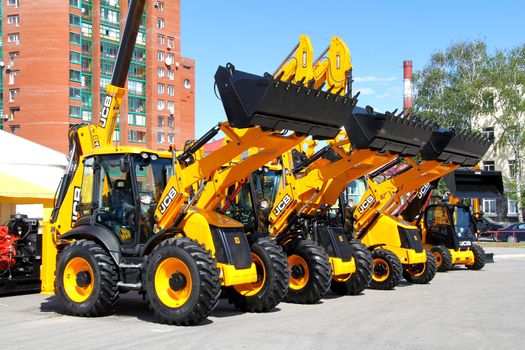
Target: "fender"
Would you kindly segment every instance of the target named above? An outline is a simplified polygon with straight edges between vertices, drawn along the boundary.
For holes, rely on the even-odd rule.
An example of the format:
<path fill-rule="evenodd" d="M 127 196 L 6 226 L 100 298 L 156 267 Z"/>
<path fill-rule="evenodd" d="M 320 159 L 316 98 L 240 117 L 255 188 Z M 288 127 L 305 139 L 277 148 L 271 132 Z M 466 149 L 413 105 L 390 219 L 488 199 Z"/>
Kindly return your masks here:
<path fill-rule="evenodd" d="M 157 233 L 150 237 L 141 250 L 140 255 L 143 256 L 150 253 L 160 242 L 164 240 L 172 237 L 178 235 L 186 236 L 182 230 L 178 228 L 168 228 Z"/>
<path fill-rule="evenodd" d="M 78 224 L 78 222 L 76 227 L 59 237 L 59 239 L 89 239 L 95 241 L 103 246 L 108 251 L 115 262 L 118 266 L 122 260 L 122 253 L 119 241 L 117 239 L 112 232 L 103 226 L 96 224 Z"/>

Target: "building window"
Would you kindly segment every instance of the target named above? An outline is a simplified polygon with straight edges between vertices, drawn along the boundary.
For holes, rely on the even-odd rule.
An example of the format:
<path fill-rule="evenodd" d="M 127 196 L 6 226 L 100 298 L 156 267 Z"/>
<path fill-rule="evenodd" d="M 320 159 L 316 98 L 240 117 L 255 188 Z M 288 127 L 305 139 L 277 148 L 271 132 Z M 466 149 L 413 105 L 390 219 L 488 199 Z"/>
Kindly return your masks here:
<path fill-rule="evenodd" d="M 8 38 L 7 41 L 11 43 L 16 43 L 17 45 L 21 42 L 20 41 L 19 33 L 11 33 L 13 34 L 8 34 Z"/>
<path fill-rule="evenodd" d="M 143 115 L 128 114 L 128 124 L 131 125 L 142 126 L 146 126 L 146 117 Z"/>
<path fill-rule="evenodd" d="M 164 117 L 162 116 L 158 116 L 157 121 L 158 121 L 157 124 L 158 127 L 163 127 L 164 125 Z"/>
<path fill-rule="evenodd" d="M 82 35 L 89 38 L 92 36 L 92 25 L 88 23 L 82 23 L 82 29 L 81 27 Z"/>
<path fill-rule="evenodd" d="M 488 160 L 484 161 L 483 162 L 483 170 L 494 171 L 495 171 L 495 165 L 494 161 Z"/>
<path fill-rule="evenodd" d="M 173 128 L 174 128 L 174 118 L 170 116 L 169 118 L 168 116 L 168 127 Z"/>
<path fill-rule="evenodd" d="M 111 83 L 111 79 L 109 78 L 101 77 L 100 80 L 100 86 L 101 88 L 105 88 L 107 85 Z"/>
<path fill-rule="evenodd" d="M 137 81 L 129 80 L 128 81 L 128 90 L 130 94 L 138 95 L 143 96 L 145 95 L 145 83 Z"/>
<path fill-rule="evenodd" d="M 144 112 L 145 99 L 143 98 L 133 96 L 129 96 L 128 101 L 129 111 L 131 112 L 140 113 L 144 113 L 145 111 Z"/>
<path fill-rule="evenodd" d="M 172 101 L 168 101 L 167 106 L 167 108 L 171 114 L 174 114 L 174 102 Z"/>
<path fill-rule="evenodd" d="M 160 143 L 164 143 L 164 133 L 160 132 L 158 132 L 157 135 L 157 142 Z"/>
<path fill-rule="evenodd" d="M 172 70 L 168 70 L 168 77 L 170 80 L 174 80 L 174 71 Z"/>
<path fill-rule="evenodd" d="M 111 24 L 118 25 L 120 20 L 118 12 L 102 7 L 101 6 L 100 11 L 101 20 L 107 22 Z"/>
<path fill-rule="evenodd" d="M 162 51 L 158 51 L 157 54 L 157 60 L 159 61 L 163 61 L 165 57 L 164 52 Z"/>
<path fill-rule="evenodd" d="M 144 32 L 140 32 L 140 30 L 137 34 L 136 44 L 144 46 L 146 43 L 146 34 Z"/>
<path fill-rule="evenodd" d="M 117 130 L 116 129 L 113 133 L 113 142 L 120 142 L 120 132 Z"/>
<path fill-rule="evenodd" d="M 9 5 L 13 5 L 17 7 L 19 7 L 19 1 L 17 0 L 8 0 L 7 3 Z"/>
<path fill-rule="evenodd" d="M 135 62 L 142 63 L 145 61 L 145 50 L 140 48 L 135 48 L 133 53 L 133 57 L 132 58 Z"/>
<path fill-rule="evenodd" d="M 489 140 L 494 140 L 494 128 L 492 127 L 485 127 L 482 132 L 485 138 L 487 138 Z"/>
<path fill-rule="evenodd" d="M 70 80 L 73 81 L 77 82 L 81 82 L 81 72 L 76 70 L 71 70 L 70 68 Z"/>
<path fill-rule="evenodd" d="M 70 43 L 73 44 L 77 45 L 81 45 L 81 35 L 78 33 L 70 32 Z"/>
<path fill-rule="evenodd" d="M 81 62 L 81 53 L 79 52 L 70 51 L 70 61 L 71 63 L 80 64 Z"/>
<path fill-rule="evenodd" d="M 165 23 L 163 18 L 157 18 L 157 28 L 159 29 L 163 29 L 165 27 Z"/>
<path fill-rule="evenodd" d="M 516 176 L 516 169 L 517 171 L 516 164 L 516 160 L 508 160 L 509 172 L 509 174 L 511 178 L 515 178 Z"/>
<path fill-rule="evenodd" d="M 9 102 L 13 102 L 15 101 L 15 97 L 20 91 L 21 90 L 17 88 L 15 89 L 10 89 L 9 92 Z"/>
<path fill-rule="evenodd" d="M 145 132 L 143 131 L 133 130 L 129 130 L 128 133 L 128 140 L 129 142 L 144 143 L 146 142 Z"/>
<path fill-rule="evenodd" d="M 9 15 L 11 16 L 7 16 L 7 23 L 10 24 L 14 24 L 18 26 L 19 22 L 19 15 Z"/>
<path fill-rule="evenodd" d="M 10 121 L 13 121 L 15 118 L 15 114 L 20 111 L 20 107 L 14 107 L 10 108 L 10 113 L 9 117 Z"/>
<path fill-rule="evenodd" d="M 507 215 L 511 216 L 515 216 L 518 214 L 516 202 L 512 199 L 511 198 L 507 198 Z"/>
<path fill-rule="evenodd" d="M 158 83 L 157 86 L 157 90 L 158 94 L 164 94 L 165 90 L 165 85 L 160 83 Z"/>
<path fill-rule="evenodd" d="M 15 52 L 10 52 L 9 54 L 10 60 L 10 64 L 13 65 L 14 65 L 15 58 L 19 56 L 21 54 L 17 51 Z"/>
<path fill-rule="evenodd" d="M 482 205 L 484 214 L 491 216 L 495 216 L 496 214 L 496 200 L 494 199 L 483 199 L 483 201 Z"/>
<path fill-rule="evenodd" d="M 164 68 L 160 67 L 158 67 L 157 71 L 157 75 L 159 78 L 163 78 L 165 75 L 165 73 Z"/>
<path fill-rule="evenodd" d="M 168 37 L 167 40 L 167 47 L 170 48 L 174 48 L 174 37 Z"/>
<path fill-rule="evenodd" d="M 81 89 L 72 87 L 70 87 L 70 98 L 73 99 L 81 99 Z"/>
<path fill-rule="evenodd" d="M 107 39 L 115 41 L 119 41 L 120 37 L 120 33 L 119 29 L 105 26 L 101 25 L 100 30 L 101 37 Z"/>
<path fill-rule="evenodd" d="M 70 7 L 71 6 L 79 8 L 80 6 L 80 0 L 69 0 Z"/>
<path fill-rule="evenodd" d="M 101 0 L 101 4 L 112 7 L 118 7 L 119 3 L 119 0 Z"/>
<path fill-rule="evenodd" d="M 185 79 L 183 83 L 183 85 L 185 89 L 189 89 L 191 88 L 191 84 L 190 80 L 186 79 Z"/>
<path fill-rule="evenodd" d="M 161 34 L 158 34 L 157 38 L 158 40 L 158 44 L 160 45 L 164 45 L 165 43 L 165 36 Z"/>
<path fill-rule="evenodd" d="M 91 111 L 87 110 L 83 110 L 82 113 L 82 120 L 85 121 L 90 122 L 92 119 L 92 115 Z"/>
<path fill-rule="evenodd" d="M 174 96 L 174 86 L 172 85 L 168 85 L 167 89 L 168 93 L 170 96 Z"/>
<path fill-rule="evenodd" d="M 165 109 L 165 101 L 163 100 L 158 100 L 157 103 L 157 108 L 160 112 L 161 111 Z"/>
<path fill-rule="evenodd" d="M 73 14 L 70 14 L 69 17 L 69 21 L 70 25 L 79 26 L 80 28 L 81 24 L 81 17 L 77 15 Z"/>
<path fill-rule="evenodd" d="M 20 71 L 16 70 L 11 70 L 9 73 L 9 85 L 13 85 L 15 82 L 15 77 L 19 75 Z"/>
<path fill-rule="evenodd" d="M 156 10 L 160 13 L 164 12 L 164 2 L 158 1 L 157 0 L 154 4 L 154 6 L 158 9 Z"/>
<path fill-rule="evenodd" d="M 69 106 L 69 114 L 71 118 L 80 118 L 81 116 L 81 108 L 78 106 Z"/>
<path fill-rule="evenodd" d="M 101 74 L 109 76 L 111 76 L 111 75 L 113 71 L 114 63 L 113 61 L 109 61 L 101 60 Z"/>
<path fill-rule="evenodd" d="M 173 144 L 174 142 L 174 135 L 173 133 L 169 133 L 168 136 L 168 143 Z"/>

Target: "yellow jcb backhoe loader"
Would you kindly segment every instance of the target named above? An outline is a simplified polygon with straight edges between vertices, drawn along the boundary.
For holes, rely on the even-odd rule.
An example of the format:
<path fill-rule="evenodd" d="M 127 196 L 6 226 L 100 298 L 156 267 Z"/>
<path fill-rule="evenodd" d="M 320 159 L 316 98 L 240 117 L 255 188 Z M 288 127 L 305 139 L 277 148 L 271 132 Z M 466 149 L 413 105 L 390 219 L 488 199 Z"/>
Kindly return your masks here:
<path fill-rule="evenodd" d="M 438 271 L 445 272 L 451 269 L 456 265 L 465 265 L 468 269 L 477 270 L 484 268 L 486 260 L 485 252 L 482 247 L 475 243 L 477 231 L 477 221 L 481 214 L 479 210 L 479 198 L 500 198 L 503 192 L 503 185 L 501 171 L 489 171 L 466 168 L 459 168 L 450 172 L 443 177 L 445 183 L 449 188 L 450 193 L 448 202 L 441 201 L 434 204 L 428 204 L 433 188 L 437 187 L 437 180 L 423 186 L 412 194 L 399 212 L 400 215 L 420 228 L 424 247 L 432 252 L 437 261 Z M 485 145 L 480 145 L 475 150 L 482 156 L 485 152 Z M 472 207 L 461 200 L 463 199 L 474 199 Z M 460 200 L 454 196 L 460 196 Z"/>
<path fill-rule="evenodd" d="M 406 195 L 418 190 L 424 185 L 435 180 L 461 166 L 476 163 L 489 147 L 486 141 L 476 136 L 459 134 L 452 130 L 438 129 L 433 131 L 432 135 L 417 157 L 407 157 L 399 159 L 369 175 L 367 181 L 369 188 L 361 198 L 354 215 L 354 228 L 358 231 L 357 235 L 366 245 L 375 248 L 373 287 L 381 289 L 391 289 L 398 283 L 402 276 L 411 283 L 428 283 L 435 275 L 437 264 L 436 257 L 428 251 L 424 251 L 424 241 L 418 233 L 417 227 L 399 217 L 398 212 Z M 427 262 L 422 261 L 423 256 L 427 257 Z"/>

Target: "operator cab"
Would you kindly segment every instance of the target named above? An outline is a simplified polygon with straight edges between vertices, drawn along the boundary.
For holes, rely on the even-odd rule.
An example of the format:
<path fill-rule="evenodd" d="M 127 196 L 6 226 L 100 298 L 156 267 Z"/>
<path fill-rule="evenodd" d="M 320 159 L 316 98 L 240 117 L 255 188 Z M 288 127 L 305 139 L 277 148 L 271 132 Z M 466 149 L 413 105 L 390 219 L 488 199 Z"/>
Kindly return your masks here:
<path fill-rule="evenodd" d="M 226 215 L 240 222 L 244 225 L 247 232 L 258 232 L 264 234 L 268 233 L 269 222 L 268 219 L 270 211 L 274 204 L 277 193 L 279 188 L 282 175 L 281 171 L 270 170 L 266 167 L 251 174 L 249 181 L 245 183 L 235 199 L 225 211 Z M 232 187 L 230 194 L 235 190 Z"/>
<path fill-rule="evenodd" d="M 424 223 L 426 230 L 426 239 L 428 243 L 435 245 L 443 244 L 450 249 L 468 248 L 476 238 L 476 226 L 469 207 L 461 204 L 455 205 L 435 204 L 437 205 L 430 205 L 425 212 L 425 219 Z"/>
<path fill-rule="evenodd" d="M 94 222 L 105 227 L 115 235 L 122 245 L 124 253 L 127 245 L 135 251 L 139 244 L 144 244 L 153 233 L 155 208 L 169 178 L 173 173 L 171 159 L 161 158 L 154 154 L 143 152 L 139 154 L 126 154 L 98 155 L 85 159 L 84 169 L 79 202 L 76 209 L 78 214 L 77 223 L 86 218 L 94 218 Z"/>

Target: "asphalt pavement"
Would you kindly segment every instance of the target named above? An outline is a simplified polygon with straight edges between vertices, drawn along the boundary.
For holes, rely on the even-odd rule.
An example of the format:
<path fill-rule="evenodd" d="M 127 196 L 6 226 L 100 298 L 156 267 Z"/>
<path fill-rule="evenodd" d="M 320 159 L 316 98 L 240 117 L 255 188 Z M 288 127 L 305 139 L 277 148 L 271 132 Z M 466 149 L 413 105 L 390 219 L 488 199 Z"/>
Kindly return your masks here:
<path fill-rule="evenodd" d="M 36 294 L 0 297 L 0 348 L 5 349 L 61 349 L 69 347 L 80 349 L 186 349 L 190 348 L 215 349 L 345 349 L 355 348 L 376 349 L 444 349 L 448 348 L 475 349 L 520 349 L 525 345 L 525 249 L 499 248 L 486 248 L 486 252 L 493 252 L 495 263 L 486 265 L 482 271 L 471 271 L 461 268 L 445 273 L 439 273 L 429 285 L 412 285 L 405 283 L 392 291 L 367 290 L 360 296 L 344 296 L 329 295 L 316 305 L 298 305 L 282 303 L 272 312 L 257 314 L 238 312 L 223 299 L 209 319 L 197 326 L 181 327 L 159 324 L 145 302 L 135 294 L 122 295 L 115 315 L 98 318 L 84 318 L 62 315 L 60 306 L 53 297 Z"/>

